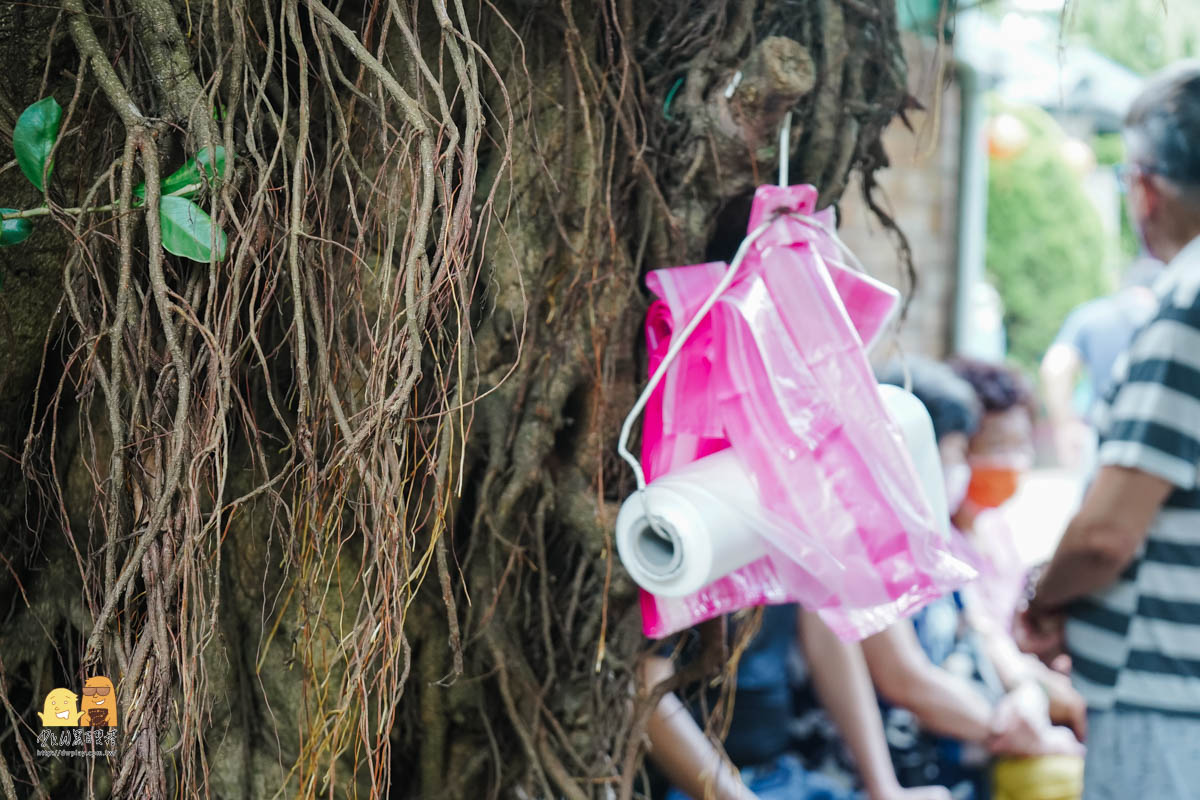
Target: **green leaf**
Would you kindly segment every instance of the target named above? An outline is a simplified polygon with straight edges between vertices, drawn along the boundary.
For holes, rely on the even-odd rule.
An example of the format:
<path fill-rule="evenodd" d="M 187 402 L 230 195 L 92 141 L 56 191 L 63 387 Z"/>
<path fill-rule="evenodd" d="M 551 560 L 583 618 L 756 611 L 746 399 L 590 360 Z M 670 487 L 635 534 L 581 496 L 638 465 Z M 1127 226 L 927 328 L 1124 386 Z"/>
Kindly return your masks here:
<path fill-rule="evenodd" d="M 44 170 L 48 179 L 53 165 L 46 165 L 58 134 L 63 110 L 53 97 L 47 97 L 27 107 L 19 117 L 13 132 L 14 151 L 20 169 L 39 191 L 44 191 L 43 176 Z"/>
<path fill-rule="evenodd" d="M 22 242 L 32 234 L 32 222 L 26 218 L 13 218 L 0 221 L 0 246 L 8 246 Z M 0 215 L 12 213 L 18 210 L 0 208 Z"/>
<path fill-rule="evenodd" d="M 219 145 L 212 148 L 204 148 L 195 158 L 190 158 L 179 168 L 162 182 L 161 191 L 162 195 L 174 195 L 184 197 L 193 197 L 197 190 L 179 192 L 185 187 L 202 183 L 202 174 L 207 177 L 210 185 L 214 179 L 220 178 L 224 171 L 226 156 L 224 147 Z M 141 183 L 134 190 L 135 196 L 145 199 L 145 184 Z"/>
<path fill-rule="evenodd" d="M 208 178 L 210 182 L 221 179 L 224 175 L 226 160 L 226 152 L 224 146 L 218 145 L 212 148 L 205 148 L 194 158 L 201 170 Z"/>
<path fill-rule="evenodd" d="M 226 255 L 227 239 L 223 230 L 214 226 L 210 218 L 202 208 L 187 198 L 163 195 L 160 200 L 160 218 L 163 247 L 172 254 L 203 263 L 212 262 L 214 254 L 211 245 L 215 230 L 216 251 L 214 260 L 221 261 Z"/>

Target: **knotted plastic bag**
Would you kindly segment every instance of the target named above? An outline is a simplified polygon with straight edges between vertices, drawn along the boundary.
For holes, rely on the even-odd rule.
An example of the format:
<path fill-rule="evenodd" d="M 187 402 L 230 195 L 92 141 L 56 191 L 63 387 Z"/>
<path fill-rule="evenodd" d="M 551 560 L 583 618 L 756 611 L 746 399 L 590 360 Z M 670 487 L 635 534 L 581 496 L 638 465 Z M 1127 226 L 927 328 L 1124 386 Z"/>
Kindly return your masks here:
<path fill-rule="evenodd" d="M 746 606 L 795 602 L 817 609 L 840 637 L 852 639 L 871 635 L 974 576 L 974 570 L 943 535 L 944 524 L 933 516 L 900 435 L 883 406 L 864 349 L 885 322 L 896 301 L 895 292 L 845 266 L 828 211 L 814 215 L 816 192 L 811 186 L 763 187 L 757 191 L 749 225 L 752 239 L 731 283 L 687 338 L 646 405 L 642 456 L 648 480 L 707 455 L 730 447 L 754 481 L 761 503 L 775 523 L 763 532 L 767 555 L 721 578 L 691 596 L 671 599 L 642 592 L 643 631 L 655 639 Z M 712 263 L 651 272 L 646 282 L 659 300 L 652 305 L 646 325 L 651 375 L 658 369 L 675 339 L 727 275 L 728 265 Z"/>

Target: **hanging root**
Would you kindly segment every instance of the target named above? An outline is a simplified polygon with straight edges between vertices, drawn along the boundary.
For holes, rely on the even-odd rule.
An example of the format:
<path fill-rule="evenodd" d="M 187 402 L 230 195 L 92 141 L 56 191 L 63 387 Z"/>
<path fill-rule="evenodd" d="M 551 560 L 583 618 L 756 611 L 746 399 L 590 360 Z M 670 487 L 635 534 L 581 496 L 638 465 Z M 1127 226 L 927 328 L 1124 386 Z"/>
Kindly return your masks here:
<path fill-rule="evenodd" d="M 0 597 L 13 607 L 0 638 L 0 693 L 10 726 L 0 738 L 0 795 L 103 796 L 504 796 L 631 797 L 650 707 L 674 684 L 637 694 L 632 678 L 641 643 L 633 588 L 615 561 L 611 527 L 629 478 L 612 455 L 617 423 L 645 371 L 636 354 L 645 268 L 699 260 L 722 208 L 776 175 L 779 122 L 794 114 L 792 175 L 836 201 L 851 170 L 881 166 L 878 136 L 905 96 L 894 5 L 884 0 L 784 0 L 659 3 L 504 0 L 416 2 L 64 0 L 62 14 L 39 8 L 19 21 L 44 31 L 46 92 L 70 101 L 57 150 L 51 214 L 38 225 L 50 257 L 36 260 L 49 304 L 37 323 L 39 352 L 0 373 L 24 392 L 21 433 L 2 443 L 28 489 L 0 521 L 14 557 L 0 568 Z M 52 686 L 76 686 L 92 674 L 109 674 L 118 686 L 119 746 L 113 758 L 55 767 L 30 757 L 32 708 Z M 205 264 L 165 255 L 159 215 L 145 212 L 134 189 L 144 182 L 147 208 L 157 208 L 160 179 L 203 148 L 220 144 L 229 154 L 225 173 L 197 199 L 229 238 L 226 258 Z M 0 120 L 37 98 L 0 92 Z M 714 656 L 677 680 L 708 673 L 725 659 Z M 13 169 L 0 175 L 0 191 L 18 186 Z"/>

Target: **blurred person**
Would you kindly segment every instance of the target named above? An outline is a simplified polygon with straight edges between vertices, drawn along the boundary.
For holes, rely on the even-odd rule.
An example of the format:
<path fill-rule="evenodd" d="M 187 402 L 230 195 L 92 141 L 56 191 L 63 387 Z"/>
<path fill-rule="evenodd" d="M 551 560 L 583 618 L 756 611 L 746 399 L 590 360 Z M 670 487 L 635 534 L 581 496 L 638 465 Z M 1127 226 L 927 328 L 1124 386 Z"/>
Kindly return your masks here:
<path fill-rule="evenodd" d="M 968 622 L 977 635 L 996 678 L 1009 689 L 1031 681 L 1046 693 L 1052 721 L 1070 727 L 1082 743 L 1087 735 L 1086 703 L 1064 674 L 1070 661 L 1060 660 L 1053 670 L 1020 650 L 1011 633 L 1011 620 L 1027 584 L 1027 571 L 1017 550 L 1013 534 L 1000 510 L 1016 493 L 1023 473 L 1032 465 L 1034 402 L 1032 393 L 1021 374 L 1008 366 L 957 358 L 952 369 L 973 391 L 983 411 L 978 428 L 969 438 L 966 454 L 971 479 L 960 503 L 950 506 L 954 528 L 965 536 L 982 558 L 980 579 L 963 589 Z"/>
<path fill-rule="evenodd" d="M 1150 253 L 1167 264 L 1154 289 L 1160 308 L 1115 364 L 1114 383 L 1095 414 L 1100 434 L 1097 473 L 1023 613 L 1015 621 L 1023 647 L 1047 660 L 1066 650 L 1072 659 L 1072 675 L 1089 706 L 1089 740 L 1084 795 L 1087 800 L 1140 797 L 1170 800 L 1195 797 L 1200 779 L 1200 422 L 1200 61 L 1183 63 L 1153 79 L 1134 102 L 1124 124 L 1129 165 L 1126 177 L 1129 211 Z"/>
<path fill-rule="evenodd" d="M 1060 465 L 1089 472 L 1095 449 L 1093 406 L 1111 390 L 1113 366 L 1119 354 L 1125 350 L 1136 331 L 1154 315 L 1157 305 L 1151 286 L 1161 270 L 1161 263 L 1145 254 L 1126 270 L 1119 290 L 1111 295 L 1086 302 L 1071 312 L 1041 361 L 1040 370 L 1042 392 L 1051 426 L 1057 458 Z M 1090 386 L 1087 408 L 1082 417 L 1076 411 L 1075 393 L 1077 382 L 1085 373 Z"/>
<path fill-rule="evenodd" d="M 959 649 L 971 643 L 953 619 L 956 636 L 950 641 L 940 641 L 929 636 L 929 628 L 939 624 L 933 620 L 934 609 L 926 608 L 917 621 L 903 620 L 862 642 L 862 649 L 875 690 L 886 703 L 887 731 L 894 765 L 900 785 L 932 783 L 950 789 L 955 800 L 985 800 L 990 796 L 991 770 L 995 758 L 1029 759 L 1046 756 L 1078 756 L 1083 750 L 1070 729 L 1051 725 L 1046 694 L 1033 682 L 1023 683 L 1009 690 L 981 678 L 979 653 L 969 654 Z M 935 664 L 923 646 L 922 636 L 951 648 L 943 664 Z"/>
<path fill-rule="evenodd" d="M 1081 743 L 1086 735 L 1086 705 L 1061 672 L 1048 668 L 1032 656 L 1021 653 L 1011 634 L 1010 622 L 1025 587 L 1027 571 L 1016 548 L 1013 534 L 999 509 L 1015 495 L 1023 473 L 1031 465 L 1033 454 L 1033 395 L 1020 373 L 1006 366 L 959 357 L 950 366 L 919 360 L 910 368 L 913 392 L 929 411 L 939 445 L 953 530 L 965 537 L 979 558 L 980 578 L 961 589 L 959 603 L 968 629 L 979 641 L 988 667 L 1005 690 L 1012 690 L 1026 683 L 1035 683 L 1047 695 L 1052 722 L 1070 727 Z M 882 379 L 898 384 L 896 368 Z"/>
<path fill-rule="evenodd" d="M 673 785 L 666 797 L 726 800 L 859 800 L 952 800 L 942 787 L 901 788 L 892 769 L 878 709 L 859 645 L 841 642 L 819 618 L 793 604 L 763 608 L 761 627 L 738 659 L 730 724 L 723 745 L 729 760 L 700 727 L 698 710 L 687 705 L 675 694 L 666 694 L 656 708 L 647 727 L 650 759 Z M 849 747 L 866 790 L 863 796 L 822 775 L 807 770 L 791 747 L 789 729 L 792 708 L 788 672 L 789 652 L 799 644 L 811 668 L 818 693 Z M 660 652 L 645 659 L 641 669 L 642 686 L 647 691 L 674 674 L 674 661 Z M 683 658 L 694 655 L 695 631 L 684 634 Z M 751 614 L 742 612 L 730 616 L 731 625 L 745 624 Z M 719 701 L 719 691 L 709 688 L 707 700 L 711 708 Z M 1017 739 L 1021 737 L 1014 721 L 1003 732 Z"/>
<path fill-rule="evenodd" d="M 874 686 L 884 702 L 884 722 L 894 768 L 902 786 L 934 783 L 949 788 L 956 799 L 988 798 L 992 763 L 996 757 L 1061 755 L 1074 760 L 1076 795 L 1079 778 L 1079 746 L 1070 730 L 1052 727 L 1051 715 L 1070 725 L 1082 719 L 1084 705 L 1067 680 L 1031 657 L 1021 654 L 1009 639 L 1007 652 L 1021 664 L 1006 663 L 1005 680 L 996 677 L 985 645 L 986 639 L 972 626 L 970 594 L 962 590 L 933 601 L 915 615 L 864 641 L 861 645 Z M 929 411 L 943 464 L 943 475 L 950 512 L 957 512 L 970 491 L 972 440 L 986 414 L 974 388 L 945 365 L 912 357 L 905 368 L 896 363 L 881 370 L 879 381 L 908 387 Z M 809 768 L 837 775 L 847 770 L 843 750 L 801 674 L 795 688 L 796 716 L 792 735 Z M 1005 430 L 1007 403 L 997 413 Z M 993 626 L 989 634 L 1006 634 Z"/>
<path fill-rule="evenodd" d="M 1023 376 L 1015 370 L 1004 365 L 972 359 L 956 358 L 949 363 L 955 374 L 969 385 L 977 399 L 981 410 L 978 427 L 968 438 L 965 455 L 970 474 L 967 490 L 951 514 L 953 525 L 982 557 L 980 577 L 970 588 L 979 601 L 975 604 L 978 616 L 992 618 L 1003 629 L 1007 629 L 1024 588 L 1026 569 L 1018 552 L 1013 534 L 1000 510 L 1017 492 L 1023 475 L 1031 468 L 1034 456 L 1033 424 L 1035 411 L 1033 394 Z"/>
<path fill-rule="evenodd" d="M 1021 470 L 1028 466 L 1032 450 L 1031 398 L 1018 373 L 980 361 L 958 360 L 953 368 L 925 359 L 908 359 L 907 371 L 897 364 L 882 371 L 880 380 L 898 385 L 911 381 L 910 389 L 929 411 L 941 455 L 948 506 L 956 535 L 964 535 L 976 553 L 981 577 L 961 590 L 930 604 L 913 618 L 864 643 L 864 650 L 879 692 L 892 704 L 912 712 L 911 719 L 897 709 L 888 712 L 889 736 L 893 744 L 893 757 L 901 782 L 930 781 L 955 788 L 956 797 L 988 797 L 989 765 L 971 718 L 947 718 L 938 715 L 946 702 L 958 713 L 971 712 L 977 725 L 983 699 L 994 706 L 996 716 L 1024 712 L 1038 733 L 1026 743 L 1024 755 L 1077 754 L 1085 729 L 1084 703 L 1066 678 L 1019 651 L 1004 625 L 994 624 L 997 615 L 1009 620 L 1023 585 L 1024 569 L 1000 514 L 994 511 L 1014 494 Z M 993 754 L 1005 752 L 1007 744 L 984 740 Z M 1073 732 L 1049 726 L 1051 722 L 1069 725 Z"/>

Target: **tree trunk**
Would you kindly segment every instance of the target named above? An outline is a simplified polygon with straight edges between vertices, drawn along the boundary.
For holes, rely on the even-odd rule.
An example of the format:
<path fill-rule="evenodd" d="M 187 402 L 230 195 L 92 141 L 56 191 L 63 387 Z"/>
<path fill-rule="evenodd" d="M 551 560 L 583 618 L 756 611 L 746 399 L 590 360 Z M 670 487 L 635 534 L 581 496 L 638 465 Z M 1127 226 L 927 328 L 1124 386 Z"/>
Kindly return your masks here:
<path fill-rule="evenodd" d="M 223 0 L 64 0 L 62 10 L 12 4 L 0 10 L 0 126 L 9 140 L 20 109 L 49 94 L 65 108 L 44 215 L 28 241 L 0 250 L 0 481 L 14 489 L 0 498 L 0 700 L 0 797 L 629 797 L 640 762 L 644 705 L 632 678 L 642 641 L 634 588 L 614 556 L 614 511 L 633 483 L 614 455 L 617 427 L 646 376 L 639 345 L 646 270 L 722 255 L 744 230 L 750 192 L 777 175 L 779 126 L 791 111 L 791 181 L 816 183 L 826 204 L 837 201 L 851 172 L 885 165 L 878 134 L 905 102 L 905 78 L 892 0 L 702 0 L 656 3 L 514 0 L 341 3 Z M 165 254 L 159 216 L 142 211 L 136 184 L 154 209 L 159 179 L 214 144 L 227 150 L 226 172 L 194 198 L 229 235 L 225 259 L 205 264 Z M 117 753 L 98 759 L 38 756 L 38 715 L 45 693 L 103 673 L 117 685 Z M 29 210 L 44 203 L 16 168 L 0 171 L 0 206 Z"/>

